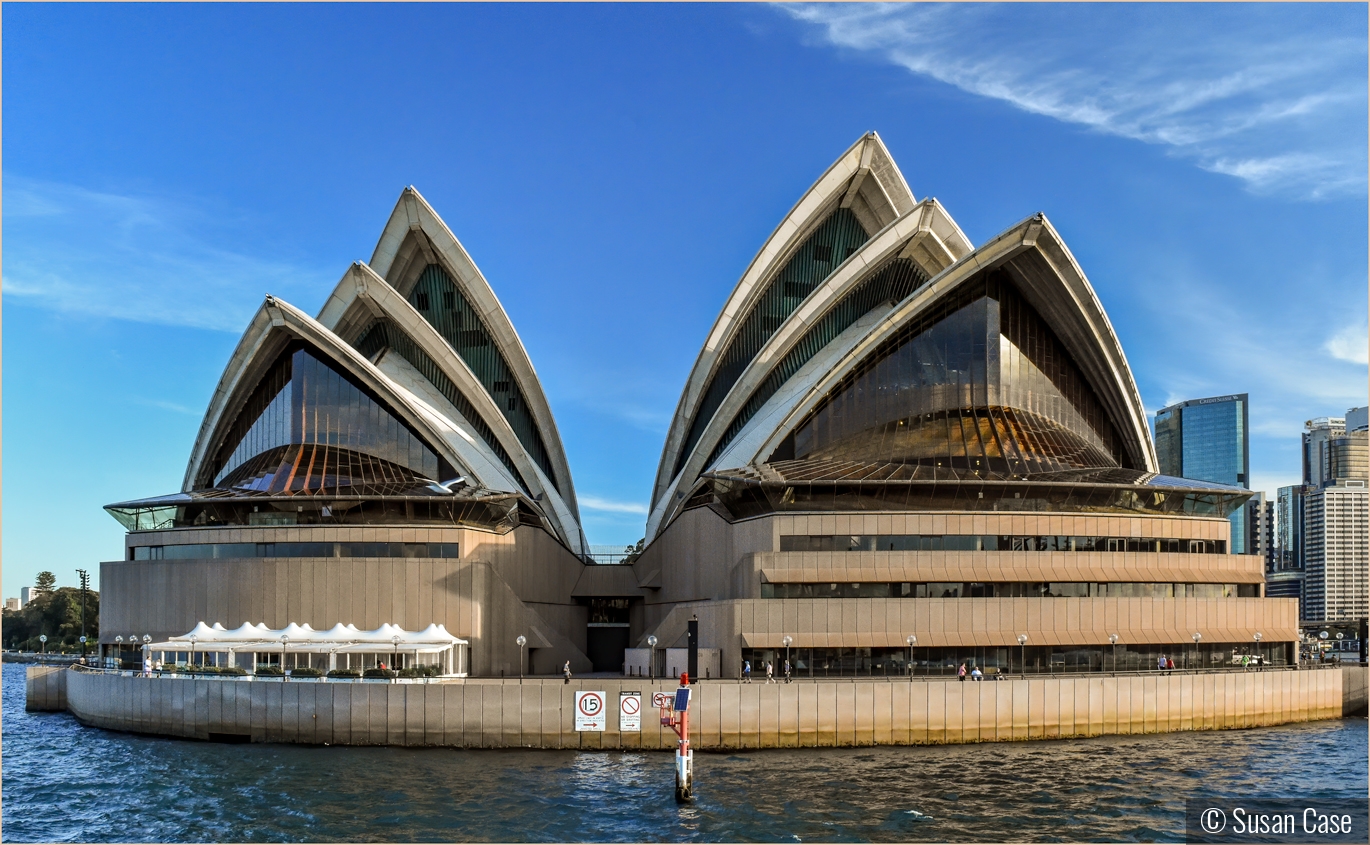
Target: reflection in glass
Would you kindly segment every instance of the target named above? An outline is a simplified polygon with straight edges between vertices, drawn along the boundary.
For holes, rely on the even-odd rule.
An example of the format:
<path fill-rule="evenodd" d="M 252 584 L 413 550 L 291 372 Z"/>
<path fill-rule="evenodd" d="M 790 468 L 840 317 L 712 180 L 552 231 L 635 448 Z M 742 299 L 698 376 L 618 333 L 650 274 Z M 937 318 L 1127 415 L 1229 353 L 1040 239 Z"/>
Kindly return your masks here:
<path fill-rule="evenodd" d="M 295 343 L 284 352 L 254 392 L 231 429 L 214 476 L 215 485 L 270 478 L 265 489 L 296 490 L 349 484 L 354 472 L 357 476 L 399 482 L 418 477 L 443 481 L 456 475 L 452 467 L 375 397 L 334 368 L 303 343 Z M 282 475 L 281 468 L 288 460 L 289 472 Z"/>
<path fill-rule="evenodd" d="M 1076 468 L 1126 466 L 1121 442 L 1095 393 L 1052 331 L 1018 292 L 1004 271 L 990 271 L 976 278 L 887 341 L 835 387 L 772 455 L 771 460 L 823 459 L 910 464 L 1022 475 Z"/>

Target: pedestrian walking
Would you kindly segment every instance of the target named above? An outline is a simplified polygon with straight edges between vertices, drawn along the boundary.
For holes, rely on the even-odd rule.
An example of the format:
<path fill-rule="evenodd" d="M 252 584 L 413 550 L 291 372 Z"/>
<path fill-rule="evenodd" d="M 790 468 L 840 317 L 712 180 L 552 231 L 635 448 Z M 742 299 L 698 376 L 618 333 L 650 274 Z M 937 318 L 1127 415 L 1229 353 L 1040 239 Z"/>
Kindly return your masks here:
<path fill-rule="evenodd" d="M 751 684 L 751 676 L 752 668 L 749 660 L 744 662 L 743 673 L 744 683 Z"/>
<path fill-rule="evenodd" d="M 791 683 L 791 666 L 790 662 L 787 658 L 783 664 L 783 670 L 786 684 Z"/>
<path fill-rule="evenodd" d="M 962 682 L 966 681 L 967 669 L 966 664 L 963 662 L 960 666 L 958 672 L 958 680 Z"/>
<path fill-rule="evenodd" d="M 1157 666 L 1158 670 L 1164 671 L 1167 667 L 1167 661 L 1166 656 L 1162 655 L 1158 657 L 1158 662 Z"/>
<path fill-rule="evenodd" d="M 768 684 L 774 683 L 773 672 L 773 665 L 770 661 L 766 661 L 765 665 L 767 681 Z"/>
<path fill-rule="evenodd" d="M 1176 667 L 1172 658 L 1166 657 L 1165 659 L 1167 671 L 1167 674 L 1171 674 Z"/>
<path fill-rule="evenodd" d="M 564 684 L 569 684 L 572 677 L 572 673 L 569 661 L 568 659 L 563 666 Z"/>

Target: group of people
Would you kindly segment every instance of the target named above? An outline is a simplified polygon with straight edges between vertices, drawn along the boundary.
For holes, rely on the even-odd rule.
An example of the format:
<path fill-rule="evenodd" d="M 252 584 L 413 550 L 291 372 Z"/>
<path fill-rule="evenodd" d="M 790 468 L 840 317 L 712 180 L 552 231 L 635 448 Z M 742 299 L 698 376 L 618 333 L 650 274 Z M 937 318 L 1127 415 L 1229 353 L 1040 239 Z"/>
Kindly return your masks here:
<path fill-rule="evenodd" d="M 775 683 L 774 671 L 774 667 L 773 663 L 766 660 L 763 664 L 766 676 L 766 683 Z M 792 682 L 792 668 L 789 660 L 785 659 L 782 664 L 782 669 L 784 682 L 788 683 Z M 752 668 L 750 660 L 744 660 L 743 669 L 743 683 L 751 683 L 751 678 Z"/>
<path fill-rule="evenodd" d="M 1174 660 L 1164 655 L 1159 655 L 1157 663 L 1157 669 L 1168 673 L 1173 672 L 1176 667 L 1175 666 Z"/>
<path fill-rule="evenodd" d="M 968 676 L 974 681 L 978 682 L 983 680 L 983 674 L 978 665 L 970 667 L 969 672 L 967 662 L 962 662 L 958 670 L 958 680 L 964 682 Z"/>

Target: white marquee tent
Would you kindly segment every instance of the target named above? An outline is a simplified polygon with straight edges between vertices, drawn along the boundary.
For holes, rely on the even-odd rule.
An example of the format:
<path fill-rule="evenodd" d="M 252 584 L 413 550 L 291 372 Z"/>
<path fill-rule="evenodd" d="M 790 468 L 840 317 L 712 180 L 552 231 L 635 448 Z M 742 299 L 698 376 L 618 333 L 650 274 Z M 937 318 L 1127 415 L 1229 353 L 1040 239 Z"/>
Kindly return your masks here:
<path fill-rule="evenodd" d="M 308 625 L 291 623 L 282 629 L 272 629 L 263 624 L 245 623 L 232 631 L 217 623 L 210 627 L 202 621 L 189 633 L 147 645 L 147 652 L 199 654 L 227 654 L 229 664 L 237 653 L 279 654 L 283 663 L 292 655 L 298 664 L 300 655 L 328 655 L 328 669 L 338 668 L 338 657 L 343 656 L 350 667 L 353 662 L 352 655 L 358 656 L 357 666 L 372 664 L 377 656 L 400 655 L 409 657 L 412 663 L 438 664 L 445 675 L 465 676 L 469 664 L 466 651 L 469 641 L 453 636 L 441 625 L 431 624 L 421 631 L 408 631 L 387 623 L 372 631 L 362 631 L 351 625 L 338 624 L 325 631 L 316 631 Z"/>

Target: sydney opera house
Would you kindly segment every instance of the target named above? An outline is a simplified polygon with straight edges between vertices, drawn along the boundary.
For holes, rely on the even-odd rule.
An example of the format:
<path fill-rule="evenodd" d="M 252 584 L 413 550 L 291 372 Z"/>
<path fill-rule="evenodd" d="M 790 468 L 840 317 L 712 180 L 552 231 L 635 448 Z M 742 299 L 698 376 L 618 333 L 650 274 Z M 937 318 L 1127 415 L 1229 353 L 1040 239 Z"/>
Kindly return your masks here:
<path fill-rule="evenodd" d="M 626 564 L 597 565 L 588 554 L 565 450 L 533 365 L 491 287 L 452 232 L 413 188 L 403 191 L 369 262 L 352 264 L 315 318 L 269 295 L 250 323 L 212 396 L 178 493 L 107 506 L 128 529 L 124 559 L 102 563 L 103 642 L 167 638 L 205 625 L 422 630 L 436 624 L 469 645 L 469 672 L 481 675 L 624 669 L 624 649 L 657 641 L 658 650 L 684 645 L 688 620 L 698 619 L 700 646 L 720 650 L 722 675 L 736 678 L 744 660 L 791 660 L 799 677 L 952 672 L 964 662 L 991 672 L 1065 672 L 1154 667 L 1162 655 L 1181 666 L 1230 667 L 1233 654 L 1261 654 L 1274 665 L 1296 659 L 1297 600 L 1264 598 L 1261 557 L 1231 554 L 1227 516 L 1252 494 L 1243 489 L 1160 475 L 1145 412 L 1121 346 L 1095 292 L 1055 228 L 1039 213 L 975 247 L 936 199 L 917 199 L 874 132 L 845 151 L 781 220 L 724 303 L 685 385 L 659 461 L 642 552 Z"/>

